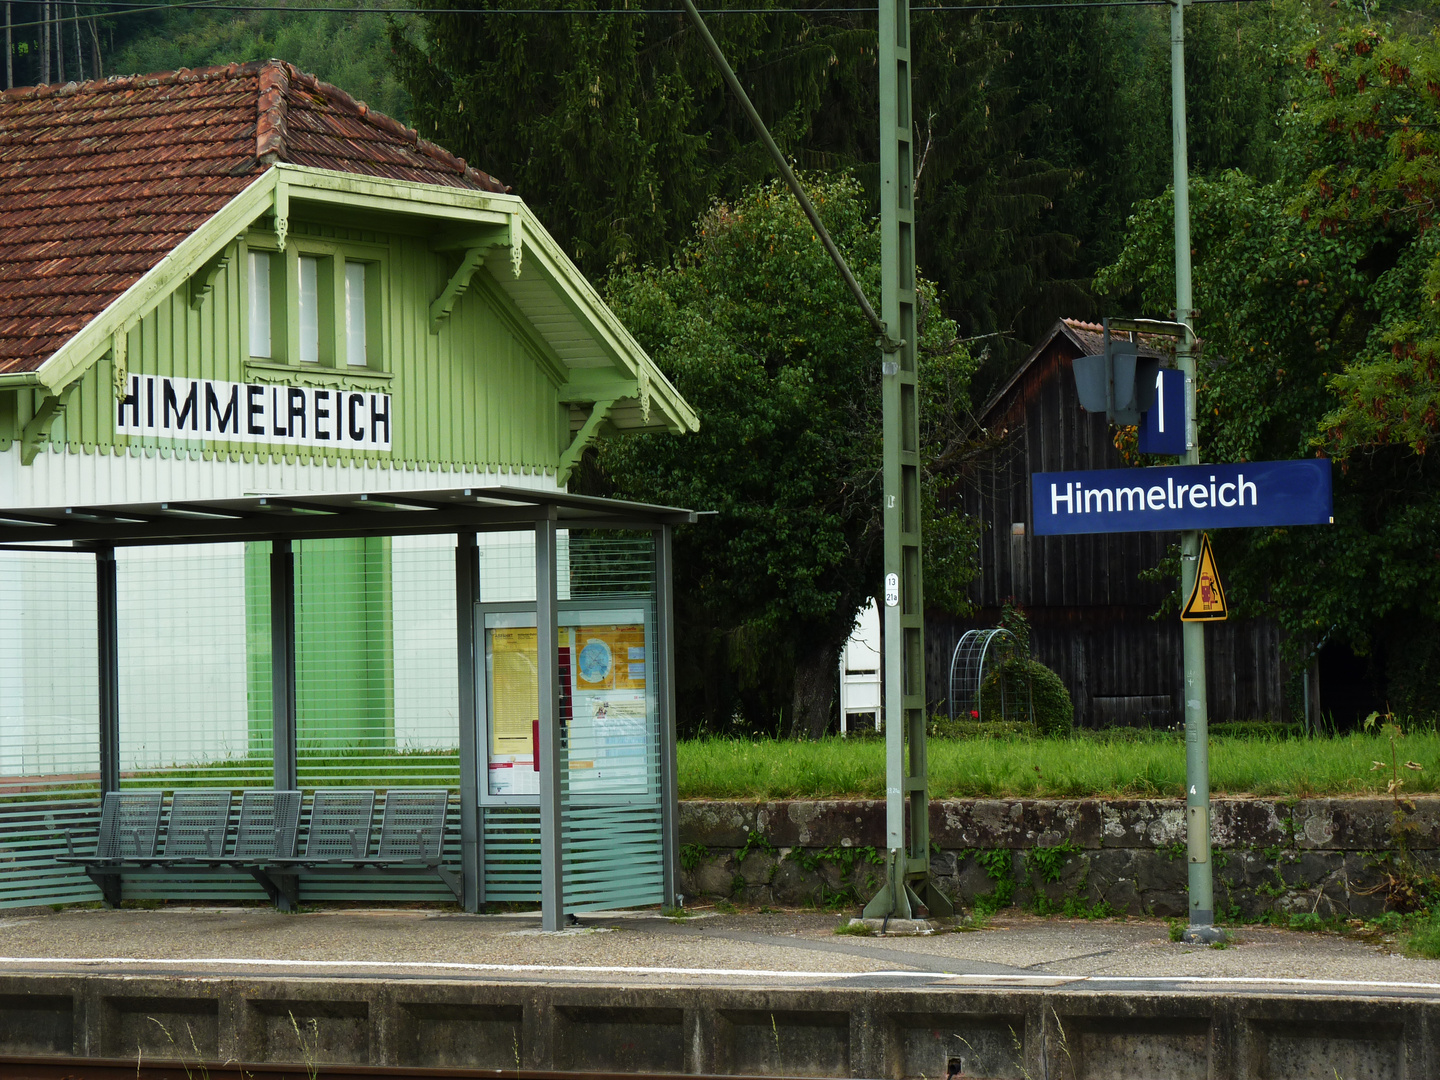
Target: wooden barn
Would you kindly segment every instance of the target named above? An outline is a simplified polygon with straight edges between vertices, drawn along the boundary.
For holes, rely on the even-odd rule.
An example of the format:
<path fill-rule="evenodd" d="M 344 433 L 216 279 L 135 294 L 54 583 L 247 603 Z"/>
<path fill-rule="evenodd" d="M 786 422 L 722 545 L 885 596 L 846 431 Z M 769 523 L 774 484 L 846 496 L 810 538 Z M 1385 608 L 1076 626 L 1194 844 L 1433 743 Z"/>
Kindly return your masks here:
<path fill-rule="evenodd" d="M 1033 537 L 1029 477 L 1033 472 L 1125 468 L 1103 416 L 1080 410 L 1071 366 L 1075 358 L 1104 351 L 1101 326 L 1061 319 L 980 412 L 979 423 L 995 436 L 996 446 L 955 489 L 966 510 L 983 521 L 979 576 L 971 591 L 979 610 L 968 620 L 933 612 L 927 620 L 927 661 L 929 701 L 943 709 L 948 696 L 952 656 L 959 638 L 967 629 L 997 625 L 1004 602 L 1013 598 L 1022 606 L 1032 625 L 1032 655 L 1060 674 L 1074 701 L 1077 726 L 1118 725 L 1168 727 L 1183 724 L 1181 625 L 1177 617 L 1153 620 L 1166 586 L 1140 581 L 1139 572 L 1155 566 L 1179 537 L 1174 533 Z M 1285 718 L 1285 675 L 1279 659 L 1280 631 L 1270 620 L 1233 620 L 1206 628 L 1209 715 L 1212 721 Z"/>

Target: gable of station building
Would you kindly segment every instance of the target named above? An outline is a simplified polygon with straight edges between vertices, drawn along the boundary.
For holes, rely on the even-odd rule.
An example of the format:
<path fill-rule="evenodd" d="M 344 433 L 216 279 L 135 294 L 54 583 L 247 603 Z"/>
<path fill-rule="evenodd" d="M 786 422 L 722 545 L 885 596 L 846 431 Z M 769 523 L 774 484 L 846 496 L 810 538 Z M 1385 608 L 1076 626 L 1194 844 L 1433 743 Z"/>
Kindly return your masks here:
<path fill-rule="evenodd" d="M 490 471 L 553 474 L 570 437 L 569 407 L 558 400 L 566 374 L 482 265 L 437 332 L 431 332 L 430 302 L 446 287 L 455 257 L 432 250 L 428 236 L 366 227 L 363 217 L 341 226 L 291 217 L 283 250 L 269 217 L 260 219 L 129 328 L 122 351 L 112 349 L 74 382 L 40 449 L 54 452 L 313 464 L 341 463 L 381 469 Z M 0 452 L 10 451 L 46 400 L 41 390 L 0 388 Z M 271 318 L 255 319 L 251 307 L 269 291 Z M 268 269 L 267 291 L 250 279 Z"/>

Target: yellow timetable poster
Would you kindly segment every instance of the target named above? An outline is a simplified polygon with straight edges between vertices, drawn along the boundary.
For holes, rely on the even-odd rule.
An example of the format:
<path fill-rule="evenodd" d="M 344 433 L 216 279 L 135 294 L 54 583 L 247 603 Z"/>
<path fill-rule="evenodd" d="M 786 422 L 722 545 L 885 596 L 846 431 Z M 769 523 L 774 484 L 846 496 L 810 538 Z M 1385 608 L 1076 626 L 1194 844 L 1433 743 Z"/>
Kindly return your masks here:
<path fill-rule="evenodd" d="M 489 631 L 492 663 L 492 757 L 522 755 L 531 761 L 533 729 L 538 713 L 537 631 L 534 627 L 496 628 Z"/>

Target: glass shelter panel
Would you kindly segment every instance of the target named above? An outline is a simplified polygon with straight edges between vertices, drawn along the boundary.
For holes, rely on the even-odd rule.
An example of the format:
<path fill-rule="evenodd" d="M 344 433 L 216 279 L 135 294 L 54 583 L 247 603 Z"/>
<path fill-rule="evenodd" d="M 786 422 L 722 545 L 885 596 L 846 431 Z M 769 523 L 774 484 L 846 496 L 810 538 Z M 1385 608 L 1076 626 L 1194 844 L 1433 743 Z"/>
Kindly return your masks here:
<path fill-rule="evenodd" d="M 269 544 L 256 544 L 252 552 L 238 544 L 120 548 L 116 552 L 119 695 L 119 761 L 122 788 L 166 787 L 239 788 L 271 785 L 271 681 L 268 574 Z"/>
<path fill-rule="evenodd" d="M 176 790 L 269 788 L 273 784 L 269 543 L 131 547 L 116 549 L 119 770 L 122 790 L 160 788 L 172 796 Z M 264 899 L 264 894 L 248 874 L 232 873 L 177 874 L 127 876 L 122 883 L 125 899 Z"/>
<path fill-rule="evenodd" d="M 590 910 L 659 902 L 663 894 L 661 757 L 662 745 L 655 660 L 655 548 L 649 532 L 584 530 L 561 532 L 557 542 L 558 622 L 557 651 L 565 910 Z M 490 900 L 534 900 L 539 890 L 538 660 L 534 598 L 534 536 L 529 532 L 481 536 L 481 630 L 483 647 L 481 800 L 485 834 L 486 894 Z"/>
<path fill-rule="evenodd" d="M 560 605 L 562 763 L 561 798 L 564 910 L 598 910 L 662 902 L 664 892 L 661 769 L 662 736 L 655 660 L 655 553 L 652 533 L 587 529 L 570 532 L 568 550 L 570 597 Z"/>
<path fill-rule="evenodd" d="M 94 836 L 99 820 L 98 665 L 95 608 L 96 586 L 95 560 L 89 553 L 0 551 L 0 680 L 0 865 L 0 908 L 95 900 L 100 894 L 80 868 L 60 866 L 52 860 L 67 851 L 66 831 L 73 830 L 77 838 Z M 89 854 L 83 842 L 78 852 Z"/>
<path fill-rule="evenodd" d="M 314 788 L 352 787 L 375 790 L 373 855 L 387 791 L 404 787 L 459 789 L 458 679 L 455 622 L 454 535 L 301 541 L 295 545 L 296 727 L 298 784 L 307 794 L 301 825 L 304 834 Z M 305 882 L 303 896 L 312 899 L 450 899 L 454 897 L 434 876 L 391 873 L 378 876 L 328 876 Z M 452 799 L 446 836 L 446 863 L 459 863 L 459 805 Z"/>

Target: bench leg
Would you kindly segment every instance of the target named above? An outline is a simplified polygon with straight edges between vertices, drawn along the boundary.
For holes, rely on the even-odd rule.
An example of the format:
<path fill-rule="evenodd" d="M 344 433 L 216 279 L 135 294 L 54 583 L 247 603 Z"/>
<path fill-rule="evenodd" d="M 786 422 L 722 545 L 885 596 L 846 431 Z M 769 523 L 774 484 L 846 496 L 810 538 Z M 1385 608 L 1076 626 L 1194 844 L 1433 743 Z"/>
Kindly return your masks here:
<path fill-rule="evenodd" d="M 116 872 L 103 870 L 87 866 L 84 871 L 102 892 L 102 900 L 105 906 L 112 909 L 119 908 L 121 903 L 122 881 L 120 874 Z"/>
<path fill-rule="evenodd" d="M 452 870 L 437 866 L 433 868 L 442 881 L 448 886 L 458 901 L 463 903 L 464 898 L 463 881 L 461 875 Z"/>
<path fill-rule="evenodd" d="M 292 873 L 272 873 L 259 866 L 245 866 L 246 870 L 261 886 L 266 892 L 272 903 L 280 910 L 286 912 L 294 912 L 298 907 L 298 876 Z"/>

